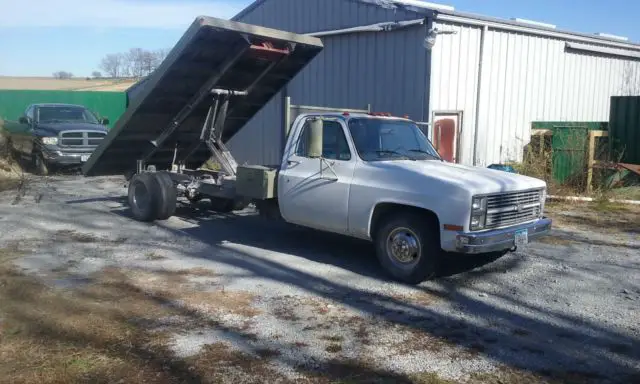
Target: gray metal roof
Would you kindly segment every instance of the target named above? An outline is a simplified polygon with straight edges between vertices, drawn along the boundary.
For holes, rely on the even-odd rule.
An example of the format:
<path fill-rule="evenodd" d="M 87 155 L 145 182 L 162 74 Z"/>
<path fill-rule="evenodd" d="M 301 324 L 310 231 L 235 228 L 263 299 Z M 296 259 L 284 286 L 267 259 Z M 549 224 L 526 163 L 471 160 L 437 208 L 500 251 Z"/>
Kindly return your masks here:
<path fill-rule="evenodd" d="M 403 9 L 414 12 L 417 14 L 426 16 L 439 15 L 446 15 L 478 21 L 525 28 L 537 31 L 541 33 L 560 34 L 592 39 L 596 42 L 605 45 L 625 46 L 629 49 L 640 50 L 640 43 L 631 42 L 594 34 L 582 33 L 547 27 L 542 25 L 534 24 L 463 12 L 447 10 L 428 3 L 418 6 L 412 4 L 417 4 L 417 1 L 412 1 L 405 3 L 401 0 L 343 0 L 365 3 L 392 11 L 395 9 Z M 256 0 L 230 20 L 240 20 L 248 14 L 269 0 Z"/>

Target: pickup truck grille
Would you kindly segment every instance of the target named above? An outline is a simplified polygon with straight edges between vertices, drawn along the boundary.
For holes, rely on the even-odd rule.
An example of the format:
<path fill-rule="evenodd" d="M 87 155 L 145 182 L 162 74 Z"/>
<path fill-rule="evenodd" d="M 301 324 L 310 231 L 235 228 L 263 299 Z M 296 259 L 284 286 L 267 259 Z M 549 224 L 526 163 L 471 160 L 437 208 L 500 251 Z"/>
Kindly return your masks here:
<path fill-rule="evenodd" d="M 102 141 L 106 134 L 102 132 L 86 131 L 70 131 L 66 132 L 61 132 L 59 142 L 60 146 L 74 147 L 78 147 L 97 146 Z"/>
<path fill-rule="evenodd" d="M 533 220 L 539 217 L 542 206 L 540 199 L 541 195 L 541 189 L 528 191 L 507 193 L 495 195 L 491 195 L 487 197 L 487 212 L 485 228 L 490 229 L 514 225 Z"/>

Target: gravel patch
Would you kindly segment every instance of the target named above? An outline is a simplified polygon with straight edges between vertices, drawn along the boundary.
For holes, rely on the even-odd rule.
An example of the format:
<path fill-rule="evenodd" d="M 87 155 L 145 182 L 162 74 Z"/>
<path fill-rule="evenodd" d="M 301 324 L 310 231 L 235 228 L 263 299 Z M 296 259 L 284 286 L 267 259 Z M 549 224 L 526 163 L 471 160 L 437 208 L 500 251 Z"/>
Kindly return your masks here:
<path fill-rule="evenodd" d="M 18 204 L 11 192 L 0 193 L 0 246 L 17 242 L 26 255 L 17 262 L 20 267 L 65 290 L 87 282 L 87 277 L 108 267 L 151 273 L 199 271 L 185 277 L 195 290 L 221 295 L 225 292 L 245 292 L 253 296 L 252 313 L 207 310 L 200 313 L 215 325 L 195 324 L 187 317 L 164 318 L 148 326 L 156 331 L 173 331 L 170 346 L 178 359 L 198 355 L 206 346 L 223 343 L 231 349 L 266 361 L 274 369 L 292 380 L 309 371 L 318 370 L 335 359 L 364 362 L 377 369 L 407 376 L 421 372 L 433 372 L 444 378 L 463 381 L 475 374 L 491 374 L 505 368 L 537 372 L 582 372 L 598 382 L 624 382 L 626 376 L 640 370 L 640 238 L 634 232 L 600 233 L 572 227 L 556 228 L 550 240 L 533 244 L 495 261 L 482 257 L 449 256 L 442 278 L 412 287 L 389 281 L 378 266 L 370 245 L 354 240 L 262 221 L 248 211 L 232 216 L 206 214 L 191 207 L 179 207 L 177 215 L 164 222 L 138 223 L 129 218 L 126 206 L 124 182 L 119 178 L 56 177 L 32 182 Z"/>

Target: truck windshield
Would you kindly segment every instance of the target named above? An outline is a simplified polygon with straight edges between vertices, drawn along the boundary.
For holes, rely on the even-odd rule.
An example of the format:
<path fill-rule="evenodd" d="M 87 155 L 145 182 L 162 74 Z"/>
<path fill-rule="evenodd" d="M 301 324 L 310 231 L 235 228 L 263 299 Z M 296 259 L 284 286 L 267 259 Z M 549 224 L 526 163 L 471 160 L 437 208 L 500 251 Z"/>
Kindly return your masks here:
<path fill-rule="evenodd" d="M 354 118 L 349 121 L 348 126 L 359 156 L 366 161 L 374 161 L 396 159 L 427 160 L 441 160 L 440 156 L 428 139 L 415 123 L 409 121 L 371 118 Z"/>
<path fill-rule="evenodd" d="M 37 121 L 43 123 L 82 123 L 99 124 L 99 122 L 95 116 L 88 110 L 80 107 L 66 106 L 41 106 L 37 108 Z"/>

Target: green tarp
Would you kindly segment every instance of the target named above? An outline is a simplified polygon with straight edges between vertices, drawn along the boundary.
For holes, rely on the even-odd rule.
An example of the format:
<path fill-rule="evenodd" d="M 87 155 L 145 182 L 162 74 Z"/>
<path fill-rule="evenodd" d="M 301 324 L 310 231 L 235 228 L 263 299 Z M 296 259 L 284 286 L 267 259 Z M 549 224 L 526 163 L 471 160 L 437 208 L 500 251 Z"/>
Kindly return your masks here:
<path fill-rule="evenodd" d="M 109 118 L 109 127 L 110 129 L 124 112 L 127 107 L 128 100 L 125 92 L 70 91 L 50 90 L 0 90 L 0 118 L 7 121 L 16 121 L 24 112 L 28 105 L 36 103 L 59 103 L 78 104 L 84 106 L 93 112 L 100 118 Z"/>

